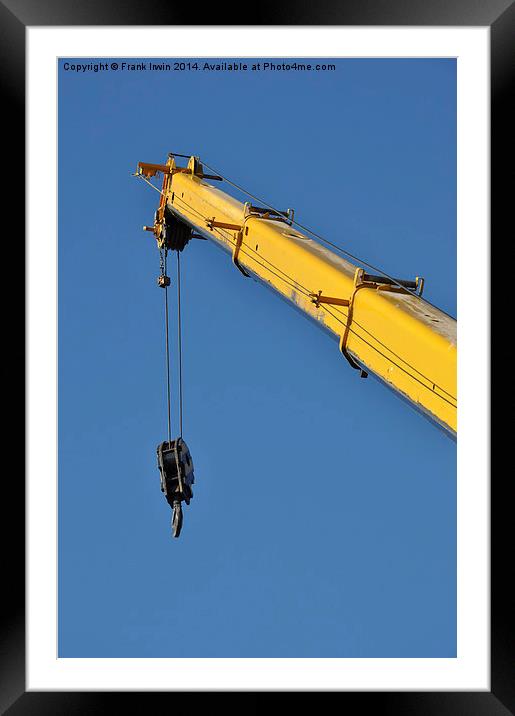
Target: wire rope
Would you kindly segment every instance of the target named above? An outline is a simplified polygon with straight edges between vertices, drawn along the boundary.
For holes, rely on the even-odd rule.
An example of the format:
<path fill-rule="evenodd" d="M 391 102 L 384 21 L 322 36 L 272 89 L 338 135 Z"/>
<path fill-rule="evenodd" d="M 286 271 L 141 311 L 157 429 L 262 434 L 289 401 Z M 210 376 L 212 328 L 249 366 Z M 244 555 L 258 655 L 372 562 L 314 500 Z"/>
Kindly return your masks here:
<path fill-rule="evenodd" d="M 179 250 L 177 250 L 177 294 L 178 316 L 178 357 L 179 379 L 179 420 L 180 436 L 182 439 L 183 431 L 183 390 L 182 367 L 182 329 L 181 306 L 181 277 L 180 254 Z"/>
<path fill-rule="evenodd" d="M 170 374 L 170 362 L 169 339 L 169 320 L 168 297 L 168 289 L 165 284 L 165 335 L 166 357 L 166 372 L 167 394 L 167 418 L 168 440 L 169 446 L 171 443 L 171 397 Z M 164 253 L 164 257 L 162 267 L 165 277 L 167 273 L 167 252 L 165 248 Z"/>

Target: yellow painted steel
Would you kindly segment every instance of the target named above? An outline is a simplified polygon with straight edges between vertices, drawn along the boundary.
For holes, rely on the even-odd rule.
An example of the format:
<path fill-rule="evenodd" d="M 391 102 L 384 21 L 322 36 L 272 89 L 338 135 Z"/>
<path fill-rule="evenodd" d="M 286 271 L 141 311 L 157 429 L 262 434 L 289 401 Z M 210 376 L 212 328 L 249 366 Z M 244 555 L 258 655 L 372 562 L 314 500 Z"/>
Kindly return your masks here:
<path fill-rule="evenodd" d="M 248 213 L 246 206 L 205 179 L 199 159 L 191 157 L 187 169 L 176 167 L 173 157 L 168 160 L 169 172 L 164 171 L 162 196 L 154 230 L 159 241 L 165 206 L 178 218 L 231 253 L 235 264 L 269 286 L 300 309 L 340 341 L 340 347 L 365 370 L 374 374 L 454 436 L 457 430 L 456 341 L 456 320 L 417 296 L 385 285 L 360 284 L 360 268 L 294 228 L 286 220 Z M 312 297 L 317 295 L 343 299 L 340 304 L 318 302 Z M 142 163 L 138 171 L 145 176 L 151 176 L 156 164 L 147 174 Z"/>

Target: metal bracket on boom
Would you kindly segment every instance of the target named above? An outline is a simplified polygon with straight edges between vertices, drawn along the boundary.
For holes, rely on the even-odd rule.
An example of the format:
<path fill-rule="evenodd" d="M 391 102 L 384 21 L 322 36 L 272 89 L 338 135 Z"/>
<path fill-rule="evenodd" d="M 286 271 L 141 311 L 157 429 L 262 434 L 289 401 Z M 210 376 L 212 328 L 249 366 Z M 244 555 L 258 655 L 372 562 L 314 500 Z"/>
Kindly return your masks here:
<path fill-rule="evenodd" d="M 189 157 L 189 161 L 187 167 L 178 167 L 176 166 L 173 154 L 169 154 L 169 161 L 166 165 L 142 162 L 138 162 L 138 172 L 147 178 L 150 178 L 156 175 L 156 173 L 169 174 L 181 173 L 190 174 L 199 178 L 220 181 L 224 180 L 221 176 L 210 174 L 205 174 L 201 163 L 198 157 L 193 156 Z M 174 155 L 177 156 L 184 156 L 182 155 Z"/>
<path fill-rule="evenodd" d="M 261 207 L 253 205 L 249 202 L 244 203 L 244 215 L 245 219 L 251 216 L 257 218 L 269 219 L 279 221 L 284 221 L 291 226 L 294 218 L 294 209 L 290 208 L 285 211 L 279 211 L 266 207 Z"/>
<path fill-rule="evenodd" d="M 206 219 L 206 225 L 208 229 L 223 229 L 237 232 L 235 239 L 232 257 L 232 262 L 244 276 L 249 277 L 251 276 L 242 265 L 238 262 L 238 257 L 243 241 L 244 231 L 249 232 L 246 223 L 249 218 L 254 218 L 267 219 L 286 222 L 289 225 L 293 225 L 294 209 L 288 209 L 283 212 L 278 211 L 264 207 L 253 206 L 249 201 L 244 204 L 244 224 L 239 224 L 221 221 L 217 221 L 215 217 Z"/>
<path fill-rule="evenodd" d="M 377 290 L 388 291 L 398 293 L 412 293 L 414 290 L 418 296 L 422 296 L 424 285 L 424 278 L 418 276 L 413 280 L 396 279 L 384 276 L 369 274 L 363 271 L 360 278 L 360 284 L 365 284 Z M 405 290 L 410 288 L 410 292 Z"/>
<path fill-rule="evenodd" d="M 417 295 L 421 297 L 424 285 L 424 278 L 416 277 L 415 281 L 396 279 L 365 273 L 364 269 L 357 268 L 354 275 L 354 285 L 350 298 L 346 299 L 321 295 L 322 291 L 310 294 L 312 302 L 318 309 L 323 304 L 344 306 L 348 308 L 345 329 L 340 338 L 339 348 L 343 355 L 354 369 L 360 370 L 362 379 L 369 375 L 356 361 L 347 350 L 348 337 L 351 330 L 350 326 L 352 322 L 354 302 L 357 291 L 363 288 L 370 288 L 398 293 L 407 293 L 406 289 L 415 289 Z"/>
<path fill-rule="evenodd" d="M 167 155 L 174 163 L 174 173 L 187 173 L 197 177 L 197 178 L 218 181 L 224 181 L 222 176 L 211 174 L 205 174 L 199 157 L 192 155 L 190 156 L 171 152 Z M 187 167 L 175 167 L 175 157 L 187 158 L 189 160 Z"/>
<path fill-rule="evenodd" d="M 138 162 L 138 173 L 142 175 L 147 178 L 150 178 L 154 176 L 158 173 L 162 173 L 164 175 L 168 175 L 172 173 L 172 169 L 171 165 L 166 164 L 166 165 L 151 163 L 143 162 Z"/>
<path fill-rule="evenodd" d="M 232 255 L 232 262 L 241 273 L 246 277 L 250 277 L 250 275 L 245 269 L 239 262 L 238 258 L 240 249 L 243 241 L 243 227 L 238 233 L 236 237 L 235 243 Z"/>
<path fill-rule="evenodd" d="M 225 222 L 216 221 L 214 216 L 212 219 L 206 219 L 206 224 L 209 229 L 218 228 L 240 232 L 243 228 L 241 224 L 236 224 Z"/>
<path fill-rule="evenodd" d="M 244 226 L 238 224 L 234 224 L 226 222 L 217 222 L 214 217 L 211 219 L 206 220 L 206 224 L 209 229 L 213 229 L 220 228 L 237 232 L 235 239 L 232 255 L 232 262 L 245 277 L 250 277 L 250 274 L 241 265 L 238 260 L 239 251 L 243 242 Z"/>
<path fill-rule="evenodd" d="M 136 173 L 149 180 L 158 173 L 163 173 L 163 178 L 162 187 L 160 191 L 160 201 L 159 206 L 155 214 L 153 226 L 144 226 L 142 230 L 152 232 L 160 250 L 166 247 L 165 228 L 165 213 L 167 197 L 171 183 L 172 176 L 175 164 L 173 160 L 169 159 L 166 165 L 140 162 L 138 164 Z"/>

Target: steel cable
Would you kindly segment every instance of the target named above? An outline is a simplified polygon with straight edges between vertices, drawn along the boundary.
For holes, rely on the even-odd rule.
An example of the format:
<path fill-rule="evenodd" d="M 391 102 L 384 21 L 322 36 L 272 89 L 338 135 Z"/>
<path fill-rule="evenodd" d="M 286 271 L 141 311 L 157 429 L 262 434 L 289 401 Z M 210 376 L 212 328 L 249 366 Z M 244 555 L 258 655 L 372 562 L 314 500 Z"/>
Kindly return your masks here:
<path fill-rule="evenodd" d="M 179 416 L 180 436 L 182 439 L 183 431 L 183 393 L 182 370 L 182 349 L 181 306 L 181 279 L 180 256 L 179 250 L 177 250 L 177 290 L 178 312 L 178 356 L 179 378 Z"/>
<path fill-rule="evenodd" d="M 165 284 L 165 333 L 166 355 L 166 367 L 167 389 L 167 414 L 168 436 L 168 443 L 171 444 L 171 398 L 170 375 L 170 363 L 169 340 L 169 322 L 168 299 L 168 289 Z M 167 252 L 165 248 L 164 253 L 164 264 L 163 262 L 164 275 L 167 275 Z"/>

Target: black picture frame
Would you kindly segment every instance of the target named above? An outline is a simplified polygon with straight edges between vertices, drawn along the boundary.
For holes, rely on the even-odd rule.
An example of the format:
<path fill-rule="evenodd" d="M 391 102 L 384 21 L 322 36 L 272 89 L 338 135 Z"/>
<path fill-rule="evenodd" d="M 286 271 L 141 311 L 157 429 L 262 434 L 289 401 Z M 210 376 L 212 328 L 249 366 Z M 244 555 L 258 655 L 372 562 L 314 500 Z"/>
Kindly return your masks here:
<path fill-rule="evenodd" d="M 514 157 L 509 148 L 514 117 L 509 108 L 515 85 L 515 4 L 510 0 L 491 0 L 481 3 L 470 0 L 388 0 L 323 1 L 315 3 L 289 1 L 278 5 L 259 4 L 240 22 L 231 21 L 229 13 L 221 20 L 219 4 L 202 9 L 202 25 L 298 25 L 489 26 L 491 31 L 491 212 L 492 246 L 503 241 L 513 200 L 513 180 L 508 181 Z M 23 264 L 24 249 L 21 237 L 25 210 L 21 184 L 25 155 L 25 31 L 27 26 L 128 25 L 197 25 L 199 11 L 191 5 L 154 0 L 67 2 L 63 0 L 3 0 L 0 4 L 0 76 L 2 81 L 4 133 L 3 171 L 8 180 L 5 191 L 4 236 L 4 260 L 9 262 L 4 275 Z M 24 533 L 25 491 L 17 469 L 4 470 L 3 493 L 5 507 L 3 517 L 4 581 L 0 662 L 0 709 L 11 716 L 26 714 L 73 714 L 111 712 L 119 707 L 119 698 L 129 696 L 131 708 L 161 710 L 157 700 L 167 698 L 167 710 L 188 698 L 188 708 L 221 706 L 221 694 L 138 692 L 25 692 L 25 542 Z M 500 716 L 515 712 L 515 662 L 514 599 L 510 586 L 512 530 L 508 512 L 512 504 L 509 493 L 511 477 L 491 472 L 491 692 L 338 692 L 339 708 L 357 709 L 369 708 L 383 714 L 436 714 Z M 23 281 L 19 277 L 4 306 L 4 336 L 8 336 L 13 375 L 22 371 L 23 322 L 14 315 L 13 303 L 25 305 L 18 297 Z M 257 711 L 267 693 L 236 695 L 233 708 Z M 488 287 L 478 288 L 478 300 L 488 301 Z M 21 397 L 18 389 L 17 404 L 24 404 Z M 312 697 L 305 693 L 308 707 Z M 26 384 L 24 374 L 18 385 Z M 223 709 L 229 708 L 224 698 Z"/>

